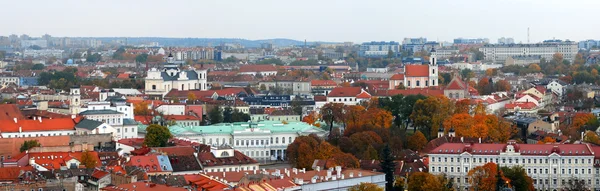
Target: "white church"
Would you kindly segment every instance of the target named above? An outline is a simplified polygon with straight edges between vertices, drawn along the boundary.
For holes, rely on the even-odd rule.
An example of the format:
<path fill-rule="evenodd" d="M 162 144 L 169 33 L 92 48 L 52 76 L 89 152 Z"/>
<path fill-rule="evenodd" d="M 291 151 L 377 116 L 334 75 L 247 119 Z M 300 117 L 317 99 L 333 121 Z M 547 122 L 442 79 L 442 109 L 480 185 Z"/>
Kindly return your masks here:
<path fill-rule="evenodd" d="M 151 99 L 162 99 L 167 93 L 173 89 L 180 90 L 208 90 L 207 77 L 207 70 L 203 68 L 199 69 L 194 69 L 182 70 L 176 63 L 171 53 L 167 59 L 167 63 L 164 64 L 162 69 L 152 68 L 147 72 L 147 76 L 145 79 L 145 93 L 150 96 Z"/>

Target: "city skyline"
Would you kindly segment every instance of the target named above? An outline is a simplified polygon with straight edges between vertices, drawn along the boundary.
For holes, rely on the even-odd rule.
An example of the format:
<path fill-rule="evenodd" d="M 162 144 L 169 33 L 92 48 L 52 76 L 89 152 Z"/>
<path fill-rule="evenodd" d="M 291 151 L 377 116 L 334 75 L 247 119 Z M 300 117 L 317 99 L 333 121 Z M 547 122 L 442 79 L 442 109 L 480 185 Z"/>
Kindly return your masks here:
<path fill-rule="evenodd" d="M 502 37 L 513 37 L 516 43 L 527 43 L 527 28 L 530 28 L 530 42 L 538 42 L 548 39 L 567 39 L 576 41 L 599 38 L 595 32 L 600 26 L 587 24 L 586 19 L 592 17 L 594 9 L 600 2 L 585 0 L 574 2 L 530 0 L 532 1 L 513 0 L 501 2 L 480 2 L 475 0 L 414 2 L 378 1 L 366 3 L 341 1 L 316 1 L 310 0 L 301 4 L 291 4 L 277 1 L 265 0 L 247 2 L 243 1 L 210 1 L 206 2 L 182 1 L 166 4 L 159 1 L 144 1 L 122 2 L 113 1 L 91 2 L 65 1 L 4 2 L 2 7 L 14 7 L 5 11 L 5 15 L 19 15 L 15 17 L 4 17 L 0 19 L 4 25 L 0 30 L 0 34 L 7 36 L 11 34 L 26 34 L 37 37 L 47 34 L 60 37 L 138 37 L 209 38 L 238 38 L 254 40 L 280 38 L 299 40 L 337 42 L 351 41 L 356 43 L 372 41 L 394 41 L 401 42 L 403 38 L 424 37 L 431 41 L 451 41 L 455 38 L 489 38 L 491 43 Z M 577 30 L 578 26 L 587 30 Z"/>

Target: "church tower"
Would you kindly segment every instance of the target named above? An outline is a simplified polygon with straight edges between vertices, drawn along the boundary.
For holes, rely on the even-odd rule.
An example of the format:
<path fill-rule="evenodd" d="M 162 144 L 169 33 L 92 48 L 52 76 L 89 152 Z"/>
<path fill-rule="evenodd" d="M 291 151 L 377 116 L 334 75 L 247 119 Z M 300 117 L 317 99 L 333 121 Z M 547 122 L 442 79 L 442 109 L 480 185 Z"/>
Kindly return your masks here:
<path fill-rule="evenodd" d="M 80 100 L 81 95 L 80 94 L 80 88 L 78 87 L 72 87 L 70 90 L 69 98 L 70 102 L 69 106 L 70 114 L 74 115 L 79 114 L 81 105 Z"/>
<path fill-rule="evenodd" d="M 438 76 L 439 70 L 438 72 L 437 58 L 437 54 L 435 49 L 433 47 L 431 50 L 431 54 L 429 62 L 429 86 L 432 87 L 437 87 L 438 85 Z"/>

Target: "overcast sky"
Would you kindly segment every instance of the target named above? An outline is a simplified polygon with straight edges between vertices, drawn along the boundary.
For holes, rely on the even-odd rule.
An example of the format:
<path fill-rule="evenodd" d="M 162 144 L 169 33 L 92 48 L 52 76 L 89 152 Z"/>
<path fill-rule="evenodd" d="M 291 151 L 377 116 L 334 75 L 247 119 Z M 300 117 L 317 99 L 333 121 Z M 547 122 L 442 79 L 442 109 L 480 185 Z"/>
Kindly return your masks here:
<path fill-rule="evenodd" d="M 429 40 L 450 41 L 455 38 L 488 38 L 495 43 L 499 37 L 513 37 L 516 42 L 527 42 L 527 28 L 530 27 L 531 43 L 553 38 L 577 40 L 592 39 L 600 39 L 600 29 L 598 9 L 600 0 L 295 0 L 105 0 L 1 0 L 0 4 L 2 17 L 0 17 L 0 36 L 7 36 L 11 34 L 28 34 L 32 36 L 40 36 L 47 33 L 53 36 L 90 37 L 129 37 L 146 36 L 158 37 L 239 38 L 252 39 L 287 38 L 312 41 L 358 42 L 371 41 L 401 41 L 406 37 L 425 37 Z"/>

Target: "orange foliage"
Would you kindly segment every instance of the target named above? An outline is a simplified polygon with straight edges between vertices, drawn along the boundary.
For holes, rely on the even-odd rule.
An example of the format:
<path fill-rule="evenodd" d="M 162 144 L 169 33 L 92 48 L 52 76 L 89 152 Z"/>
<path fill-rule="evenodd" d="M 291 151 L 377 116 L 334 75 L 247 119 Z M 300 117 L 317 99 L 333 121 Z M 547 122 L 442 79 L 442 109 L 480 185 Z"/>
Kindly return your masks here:
<path fill-rule="evenodd" d="M 476 167 L 472 169 L 468 172 L 469 182 L 472 185 L 476 185 L 471 188 L 471 190 L 496 190 L 497 179 L 496 177 L 499 172 L 504 182 L 505 181 L 511 181 L 503 176 L 501 171 L 500 171 L 495 163 L 489 163 L 484 164 L 486 165 Z"/>
<path fill-rule="evenodd" d="M 371 107 L 367 110 L 363 107 L 359 105 L 352 106 L 346 106 L 344 109 L 344 117 L 346 124 L 346 129 L 344 132 L 345 135 L 351 135 L 354 133 L 374 129 L 384 128 L 388 128 L 391 126 L 393 118 L 390 112 L 386 110 L 375 107 Z"/>
<path fill-rule="evenodd" d="M 546 137 L 543 139 L 538 141 L 538 144 L 555 143 L 556 143 L 556 140 L 554 138 L 550 137 Z"/>
<path fill-rule="evenodd" d="M 309 115 L 303 117 L 302 121 L 311 125 L 315 126 L 320 127 L 320 123 L 316 123 L 320 118 L 319 114 L 314 111 L 310 112 L 312 113 L 307 114 Z"/>
<path fill-rule="evenodd" d="M 466 99 L 462 99 L 462 100 L 456 102 L 455 111 L 454 113 L 456 114 L 465 113 L 463 114 L 468 114 L 470 111 L 470 100 Z"/>
<path fill-rule="evenodd" d="M 444 121 L 444 125 L 446 133 L 452 127 L 455 131 L 457 136 L 467 137 L 484 138 L 488 138 L 494 142 L 504 142 L 508 141 L 511 137 L 517 133 L 517 129 L 509 123 L 505 121 L 499 120 L 497 116 L 493 115 L 481 115 L 481 114 L 473 116 L 465 113 L 459 113 L 453 115 L 449 118 Z"/>

